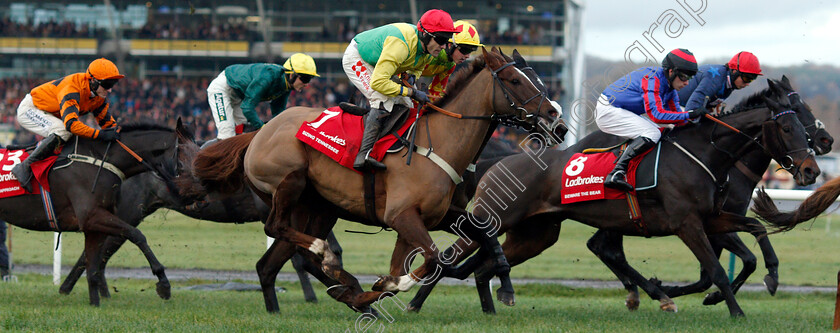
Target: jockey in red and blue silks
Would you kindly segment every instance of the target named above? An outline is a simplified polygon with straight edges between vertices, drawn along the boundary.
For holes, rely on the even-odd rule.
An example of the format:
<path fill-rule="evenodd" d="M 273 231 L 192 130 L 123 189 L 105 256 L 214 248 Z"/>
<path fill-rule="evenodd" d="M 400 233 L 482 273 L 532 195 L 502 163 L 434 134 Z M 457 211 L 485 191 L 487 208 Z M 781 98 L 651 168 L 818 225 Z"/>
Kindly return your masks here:
<path fill-rule="evenodd" d="M 687 86 L 679 91 L 680 103 L 686 110 L 702 108 L 710 109 L 719 105 L 735 90 L 745 88 L 762 73 L 757 57 L 749 52 L 743 51 L 738 53 L 725 65 L 704 65 L 700 67 L 696 76 L 690 80 Z"/>
<path fill-rule="evenodd" d="M 668 124 L 683 125 L 691 118 L 702 116 L 706 110 L 702 108 L 684 113 L 679 107 L 679 97 L 677 92 L 684 87 L 697 72 L 698 68 L 696 60 L 692 53 L 685 49 L 675 49 L 666 56 L 662 63 L 662 67 L 647 67 L 639 69 L 623 77 L 607 87 L 600 97 L 595 109 L 596 123 L 603 132 L 632 140 L 616 162 L 616 166 L 603 182 L 605 186 L 631 192 L 634 188 L 626 181 L 626 170 L 631 159 L 652 147 L 660 140 L 659 124 Z M 639 117 L 645 113 L 649 118 Z"/>

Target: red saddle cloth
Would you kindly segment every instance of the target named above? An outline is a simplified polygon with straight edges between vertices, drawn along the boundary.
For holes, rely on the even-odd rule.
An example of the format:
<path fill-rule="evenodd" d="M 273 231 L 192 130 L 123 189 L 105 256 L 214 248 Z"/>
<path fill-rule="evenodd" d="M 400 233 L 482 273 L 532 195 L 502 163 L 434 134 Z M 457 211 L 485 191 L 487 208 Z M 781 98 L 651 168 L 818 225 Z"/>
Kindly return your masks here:
<path fill-rule="evenodd" d="M 612 152 L 590 154 L 576 153 L 567 163 L 562 174 L 561 203 L 565 204 L 591 200 L 610 199 L 626 199 L 626 192 L 604 187 L 604 181 L 607 175 L 615 165 L 616 155 Z M 651 149 L 634 158 L 628 165 L 627 178 L 628 182 L 635 187 L 636 181 L 636 171 L 644 156 L 654 149 Z"/>
<path fill-rule="evenodd" d="M 0 159 L 0 198 L 11 197 L 26 194 L 26 191 L 20 186 L 20 182 L 11 173 L 11 169 L 17 164 L 21 162 L 30 155 L 24 150 L 14 150 L 0 149 L 0 154 L 2 154 L 2 159 Z M 45 190 L 49 191 L 48 176 L 48 172 L 57 159 L 57 156 L 53 156 L 46 159 L 32 163 L 31 168 L 35 176 L 32 182 L 33 191 L 32 194 L 41 194 L 38 184 L 41 184 Z"/>
<path fill-rule="evenodd" d="M 363 131 L 363 116 L 358 116 L 343 112 L 339 107 L 335 106 L 325 110 L 315 120 L 308 122 L 304 122 L 296 134 L 296 138 L 328 156 L 340 164 L 353 170 L 353 164 L 360 147 Z M 375 143 L 370 156 L 379 161 L 383 159 L 389 149 L 398 139 L 392 135 L 386 135 Z M 398 135 L 403 135 L 415 121 L 417 109 L 411 109 L 406 121 L 397 130 Z"/>

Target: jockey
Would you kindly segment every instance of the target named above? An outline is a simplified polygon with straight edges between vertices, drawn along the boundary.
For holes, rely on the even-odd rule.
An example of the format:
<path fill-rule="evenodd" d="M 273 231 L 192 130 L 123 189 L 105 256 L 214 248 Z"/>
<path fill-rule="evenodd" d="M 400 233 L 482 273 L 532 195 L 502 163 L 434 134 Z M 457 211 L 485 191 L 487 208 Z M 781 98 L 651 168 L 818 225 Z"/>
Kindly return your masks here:
<path fill-rule="evenodd" d="M 363 137 L 360 149 L 354 163 L 354 169 L 364 170 L 370 167 L 384 171 L 385 165 L 367 156 L 378 138 L 381 125 L 396 105 L 408 108 L 413 106 L 410 97 L 424 104 L 430 102 L 427 94 L 416 89 L 405 87 L 391 80 L 392 76 L 406 73 L 419 76 L 432 57 L 438 56 L 440 51 L 447 45 L 455 30 L 450 14 L 442 10 L 432 9 L 423 14 L 416 26 L 405 23 L 393 23 L 363 32 L 355 36 L 347 48 L 342 59 L 343 67 L 350 80 L 370 102 L 371 110 L 366 117 Z"/>
<path fill-rule="evenodd" d="M 22 127 L 44 138 L 30 155 L 22 162 L 14 166 L 11 171 L 27 192 L 32 192 L 31 181 L 32 176 L 31 163 L 41 160 L 52 155 L 54 150 L 74 135 L 107 141 L 119 140 L 116 121 L 109 111 L 109 104 L 106 98 L 115 84 L 123 77 L 114 63 L 104 58 L 100 58 L 91 62 L 86 72 L 73 74 L 43 84 L 33 89 L 21 102 L 17 110 L 17 120 Z M 86 125 L 78 117 L 87 113 L 93 113 L 101 129 L 97 130 Z"/>
<path fill-rule="evenodd" d="M 273 118 L 286 108 L 287 101 L 292 89 L 300 91 L 307 86 L 313 77 L 319 77 L 314 60 L 311 56 L 300 53 L 296 53 L 287 59 L 282 67 L 276 64 L 265 63 L 245 64 L 238 64 L 229 66 L 208 85 L 207 94 L 210 107 L 217 130 L 217 138 L 207 143 L 232 137 L 241 133 L 246 122 L 258 129 L 264 125 L 256 111 L 256 105 L 263 101 L 269 101 Z"/>
<path fill-rule="evenodd" d="M 450 75 L 454 72 L 456 65 L 463 63 L 469 58 L 471 53 L 476 51 L 478 47 L 484 46 L 480 42 L 479 34 L 473 25 L 463 20 L 453 22 L 456 32 L 450 42 L 450 46 L 440 51 L 440 54 L 432 60 L 423 71 L 422 76 L 435 76 L 429 86 L 429 95 L 432 100 L 436 100 L 443 96 Z"/>
<path fill-rule="evenodd" d="M 696 76 L 690 80 L 687 86 L 679 92 L 681 105 L 687 110 L 702 108 L 710 109 L 722 105 L 722 101 L 730 95 L 734 90 L 745 88 L 762 73 L 757 57 L 749 52 L 743 51 L 738 53 L 725 65 L 704 65 L 700 67 Z M 709 102 L 703 106 L 707 97 Z"/>
<path fill-rule="evenodd" d="M 626 170 L 631 159 L 657 144 L 660 138 L 659 124 L 686 124 L 688 119 L 700 117 L 707 112 L 702 108 L 683 113 L 679 108 L 679 98 L 677 91 L 685 87 L 693 76 L 697 73 L 698 67 L 696 60 L 692 53 L 685 49 L 675 49 L 666 55 L 662 62 L 662 67 L 644 67 L 630 73 L 607 87 L 601 95 L 596 106 L 596 123 L 600 130 L 606 133 L 626 138 L 632 138 L 625 151 L 618 158 L 614 169 L 609 173 L 604 182 L 604 186 L 632 192 L 633 188 L 626 180 Z M 639 116 L 647 113 L 648 120 Z"/>

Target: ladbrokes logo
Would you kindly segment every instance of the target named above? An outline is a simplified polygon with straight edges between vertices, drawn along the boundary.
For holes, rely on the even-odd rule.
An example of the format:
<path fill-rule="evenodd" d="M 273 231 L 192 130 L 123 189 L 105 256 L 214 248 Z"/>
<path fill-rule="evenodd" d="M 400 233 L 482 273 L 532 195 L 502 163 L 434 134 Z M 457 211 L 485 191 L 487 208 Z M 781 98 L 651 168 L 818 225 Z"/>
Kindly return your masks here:
<path fill-rule="evenodd" d="M 594 176 L 589 176 L 587 177 L 579 177 L 572 179 L 566 179 L 564 186 L 567 187 L 572 187 L 576 186 L 593 184 L 600 183 L 604 183 L 604 177 Z"/>
<path fill-rule="evenodd" d="M 328 139 L 333 142 L 342 146 L 345 146 L 345 140 L 337 136 L 333 136 L 329 135 L 322 131 L 319 134 L 324 137 Z"/>

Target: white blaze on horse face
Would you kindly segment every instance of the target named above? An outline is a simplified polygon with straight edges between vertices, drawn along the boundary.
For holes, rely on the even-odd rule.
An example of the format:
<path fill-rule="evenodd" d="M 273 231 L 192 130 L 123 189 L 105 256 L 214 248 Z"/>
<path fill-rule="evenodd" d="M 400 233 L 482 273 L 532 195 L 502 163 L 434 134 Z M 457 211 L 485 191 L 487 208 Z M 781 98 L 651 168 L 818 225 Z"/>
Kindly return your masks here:
<path fill-rule="evenodd" d="M 527 79 L 527 80 L 535 90 L 540 91 L 536 86 L 530 79 L 529 77 L 522 72 L 519 68 L 513 67 L 512 68 L 514 69 L 521 75 Z"/>
<path fill-rule="evenodd" d="M 559 116 L 562 116 L 562 108 L 560 104 L 553 100 L 549 100 L 550 103 L 555 109 L 558 113 Z"/>

